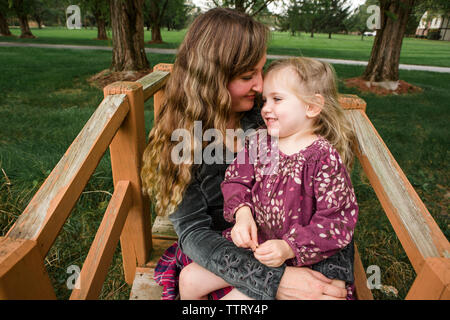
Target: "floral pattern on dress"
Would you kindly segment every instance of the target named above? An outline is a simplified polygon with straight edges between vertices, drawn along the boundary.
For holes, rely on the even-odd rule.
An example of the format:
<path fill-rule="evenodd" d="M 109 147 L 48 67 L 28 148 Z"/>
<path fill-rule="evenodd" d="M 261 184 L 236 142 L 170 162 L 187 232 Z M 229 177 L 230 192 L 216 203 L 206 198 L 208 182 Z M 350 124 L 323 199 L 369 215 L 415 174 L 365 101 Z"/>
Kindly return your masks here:
<path fill-rule="evenodd" d="M 350 178 L 336 149 L 324 138 L 320 137 L 309 146 L 292 155 L 286 155 L 275 149 L 268 136 L 267 143 L 253 139 L 247 140 L 244 148 L 232 164 L 227 169 L 222 187 L 224 198 L 224 218 L 233 223 L 235 211 L 244 205 L 248 205 L 251 209 L 258 228 L 258 240 L 259 244 L 272 239 L 283 239 L 292 247 L 296 257 L 287 261 L 287 265 L 300 266 L 310 266 L 333 255 L 351 242 L 358 215 L 358 207 Z M 272 156 L 276 165 L 262 161 Z M 253 150 L 257 142 L 257 157 Z M 266 169 L 273 165 L 272 172 Z M 229 238 L 229 231 L 223 234 Z"/>

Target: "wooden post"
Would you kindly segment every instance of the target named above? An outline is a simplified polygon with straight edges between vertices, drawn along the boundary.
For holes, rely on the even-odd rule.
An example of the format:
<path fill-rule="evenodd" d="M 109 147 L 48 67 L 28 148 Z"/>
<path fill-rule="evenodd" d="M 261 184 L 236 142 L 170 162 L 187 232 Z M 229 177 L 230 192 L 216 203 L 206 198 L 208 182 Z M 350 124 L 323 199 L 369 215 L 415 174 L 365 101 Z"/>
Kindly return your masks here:
<path fill-rule="evenodd" d="M 418 274 L 406 297 L 407 300 L 450 300 L 450 259 L 448 258 L 431 257 L 426 259 L 421 270 Z"/>
<path fill-rule="evenodd" d="M 0 240 L 0 300 L 33 299 L 56 299 L 56 297 L 51 282 L 44 265 L 42 257 L 36 241 L 21 239 L 13 239 L 3 236 Z"/>
<path fill-rule="evenodd" d="M 151 228 L 151 220 L 150 205 L 148 197 L 144 196 L 142 192 L 140 175 L 143 151 L 145 146 L 144 99 L 142 85 L 135 82 L 117 82 L 104 87 L 104 95 L 126 94 L 130 105 L 130 111 L 110 145 L 111 161 L 114 183 L 115 187 L 119 180 L 127 180 L 131 182 L 132 200 L 132 204 L 120 238 L 123 260 L 125 279 L 130 286 L 133 282 L 137 266 L 144 266 L 149 259 L 152 247 Z"/>
<path fill-rule="evenodd" d="M 157 120 L 157 116 L 163 100 L 164 98 L 164 88 L 162 88 L 154 94 L 154 124 Z M 172 70 L 173 64 L 159 63 L 161 64 L 158 64 L 153 67 L 153 71 L 159 70 L 162 71 L 166 71 L 171 72 Z"/>

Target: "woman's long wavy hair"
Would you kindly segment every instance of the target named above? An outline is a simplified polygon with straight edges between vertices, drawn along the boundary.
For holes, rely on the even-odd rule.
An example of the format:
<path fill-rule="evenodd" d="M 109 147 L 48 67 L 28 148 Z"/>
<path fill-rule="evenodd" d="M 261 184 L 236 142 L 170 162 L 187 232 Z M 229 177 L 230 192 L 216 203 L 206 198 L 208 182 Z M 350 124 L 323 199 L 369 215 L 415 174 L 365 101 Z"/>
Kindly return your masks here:
<path fill-rule="evenodd" d="M 314 126 L 314 133 L 320 135 L 329 141 L 336 149 L 339 153 L 346 168 L 351 171 L 354 157 L 352 147 L 354 139 L 354 134 L 351 126 L 344 115 L 344 111 L 338 100 L 338 93 L 336 83 L 336 76 L 334 68 L 330 64 L 315 59 L 299 57 L 274 61 L 267 69 L 266 74 L 286 68 L 291 68 L 298 77 L 298 85 L 293 84 L 297 90 L 297 96 L 307 104 L 317 104 L 315 94 L 320 94 L 324 99 L 324 104 L 320 113 L 317 117 Z"/>
<path fill-rule="evenodd" d="M 157 117 L 158 119 L 149 135 L 149 141 L 143 155 L 143 166 L 141 172 L 143 191 L 156 201 L 156 211 L 158 215 L 167 215 L 173 212 L 182 200 L 185 189 L 191 181 L 193 170 L 193 161 L 178 164 L 171 160 L 172 149 L 179 141 L 171 141 L 172 133 L 177 129 L 185 129 L 191 133 L 191 160 L 194 159 L 194 152 L 203 146 L 201 141 L 196 140 L 193 133 L 194 121 L 202 121 L 202 133 L 211 128 L 219 130 L 225 137 L 226 126 L 231 116 L 231 96 L 226 86 L 232 79 L 252 69 L 264 56 L 269 35 L 268 28 L 245 14 L 229 9 L 215 8 L 196 18 L 190 27 L 179 49 L 172 71 L 165 88 L 165 97 Z"/>

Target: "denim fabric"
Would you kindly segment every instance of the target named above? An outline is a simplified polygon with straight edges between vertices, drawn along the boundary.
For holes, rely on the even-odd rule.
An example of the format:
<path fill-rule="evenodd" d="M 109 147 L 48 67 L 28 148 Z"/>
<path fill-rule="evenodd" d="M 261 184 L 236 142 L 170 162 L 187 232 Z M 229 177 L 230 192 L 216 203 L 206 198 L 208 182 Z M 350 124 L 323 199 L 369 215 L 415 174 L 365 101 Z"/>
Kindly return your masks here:
<path fill-rule="evenodd" d="M 176 211 L 169 216 L 179 238 L 179 245 L 183 252 L 197 263 L 220 277 L 243 293 L 252 298 L 261 300 L 266 299 L 275 299 L 278 288 L 286 266 L 275 268 L 268 267 L 256 260 L 250 250 L 237 247 L 221 236 L 221 231 L 231 226 L 223 217 L 223 197 L 221 192 L 220 185 L 223 180 L 228 164 L 203 164 L 194 169 L 195 174 L 191 183 L 187 188 L 182 201 Z M 335 278 L 349 282 L 353 282 L 353 255 L 349 256 L 352 250 L 343 250 L 344 259 L 334 259 L 329 267 L 327 261 L 334 256 L 318 264 L 320 270 L 325 276 L 330 275 Z M 245 131 L 251 128 L 257 128 L 263 123 L 260 114 L 260 109 L 255 107 L 251 111 L 247 112 L 241 120 L 241 126 Z M 351 272 L 342 272 L 349 269 Z"/>

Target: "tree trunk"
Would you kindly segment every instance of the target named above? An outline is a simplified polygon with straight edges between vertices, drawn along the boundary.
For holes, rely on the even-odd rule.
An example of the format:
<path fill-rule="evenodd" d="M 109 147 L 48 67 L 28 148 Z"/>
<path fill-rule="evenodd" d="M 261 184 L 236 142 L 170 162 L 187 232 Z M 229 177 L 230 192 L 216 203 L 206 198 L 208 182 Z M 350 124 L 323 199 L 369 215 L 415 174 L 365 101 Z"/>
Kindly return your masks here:
<path fill-rule="evenodd" d="M 414 0 L 380 0 L 380 14 L 381 28 L 377 32 L 372 49 L 371 56 L 367 66 L 363 74 L 363 78 L 367 81 L 378 83 L 386 83 L 390 89 L 395 90 L 399 79 L 399 61 L 402 42 L 406 29 L 409 14 L 413 8 Z M 386 12 L 390 12 L 387 16 Z M 396 17 L 394 20 L 393 15 Z"/>
<path fill-rule="evenodd" d="M 106 23 L 104 18 L 102 15 L 100 10 L 93 12 L 96 21 L 97 29 L 97 39 L 100 40 L 107 40 L 106 27 Z"/>
<path fill-rule="evenodd" d="M 111 0 L 110 4 L 111 16 L 111 21 L 113 44 L 113 53 L 112 62 L 110 69 L 114 71 L 132 71 L 145 70 L 150 68 L 145 52 L 144 45 L 144 41 L 143 4 L 143 0 Z"/>
<path fill-rule="evenodd" d="M 161 18 L 166 8 L 167 4 L 167 0 L 163 3 L 154 0 L 150 2 L 150 9 L 151 31 L 151 39 L 150 43 L 163 43 L 161 32 Z"/>
<path fill-rule="evenodd" d="M 0 35 L 7 36 L 12 36 L 6 19 L 2 13 L 1 11 L 0 14 Z"/>
<path fill-rule="evenodd" d="M 21 32 L 20 38 L 35 38 L 35 37 L 32 33 L 28 23 L 28 19 L 26 14 L 24 14 L 19 16 L 18 16 L 20 24 Z"/>
<path fill-rule="evenodd" d="M 24 9 L 23 0 L 17 0 L 13 2 L 13 7 L 16 13 L 19 20 L 21 31 L 20 39 L 21 38 L 35 38 L 30 29 L 28 22 L 27 14 Z"/>
<path fill-rule="evenodd" d="M 331 37 L 332 33 L 330 32 L 329 31 L 328 38 L 331 39 Z"/>
<path fill-rule="evenodd" d="M 162 43 L 162 37 L 160 27 L 160 25 L 156 25 L 154 24 L 151 29 L 151 43 Z"/>

